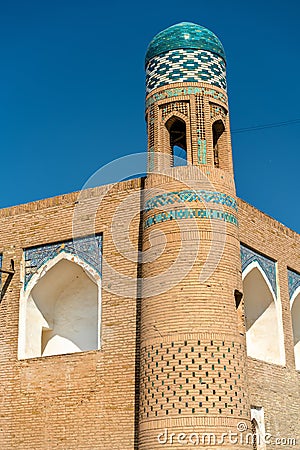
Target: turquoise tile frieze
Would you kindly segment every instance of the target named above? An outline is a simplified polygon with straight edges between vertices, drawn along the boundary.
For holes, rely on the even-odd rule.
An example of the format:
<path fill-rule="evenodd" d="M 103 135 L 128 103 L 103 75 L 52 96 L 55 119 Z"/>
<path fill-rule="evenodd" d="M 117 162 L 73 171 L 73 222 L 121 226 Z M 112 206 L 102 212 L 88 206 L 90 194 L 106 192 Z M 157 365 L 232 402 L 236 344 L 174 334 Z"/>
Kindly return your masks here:
<path fill-rule="evenodd" d="M 52 259 L 59 254 L 63 252 L 77 256 L 96 270 L 99 275 L 101 274 L 101 261 L 102 239 L 102 235 L 97 235 L 93 236 L 89 236 L 58 243 L 52 243 L 32 248 L 24 249 L 25 265 L 25 276 L 24 289 L 26 288 L 34 273 L 48 261 Z"/>
<path fill-rule="evenodd" d="M 290 269 L 288 269 L 288 280 L 289 292 L 290 300 L 292 300 L 292 298 L 297 289 L 300 287 L 300 274 Z"/>
<path fill-rule="evenodd" d="M 158 93 L 156 93 L 149 97 L 146 101 L 146 109 L 158 101 L 174 97 L 188 95 L 198 95 L 196 94 L 204 95 L 208 95 L 212 97 L 217 100 L 221 100 L 222 102 L 227 103 L 227 96 L 223 93 L 216 90 L 203 87 L 187 86 L 186 87 L 174 88 L 164 90 Z"/>
<path fill-rule="evenodd" d="M 276 267 L 276 263 L 272 260 L 264 256 L 245 246 L 241 245 L 241 251 L 242 271 L 244 271 L 252 262 L 256 262 L 264 272 L 271 285 L 275 295 L 277 294 L 277 286 Z"/>
<path fill-rule="evenodd" d="M 237 211 L 237 204 L 236 200 L 232 197 L 228 195 L 223 193 L 205 190 L 186 190 L 180 191 L 170 192 L 158 195 L 146 201 L 145 206 L 145 210 L 148 211 L 155 208 L 160 208 L 167 205 L 178 203 L 192 202 L 195 201 L 206 203 L 213 203 L 222 205 L 230 207 Z"/>
<path fill-rule="evenodd" d="M 226 66 L 224 60 L 220 57 L 208 51 L 202 50 L 181 49 L 177 50 L 172 50 L 151 59 L 146 70 L 146 92 L 148 93 L 157 88 L 165 85 L 180 82 L 205 82 L 226 90 Z"/>
<path fill-rule="evenodd" d="M 190 219 L 212 219 L 221 220 L 238 226 L 238 221 L 235 215 L 225 212 L 218 210 L 209 209 L 193 208 L 186 208 L 182 209 L 175 209 L 167 212 L 163 212 L 155 214 L 146 219 L 144 223 L 144 230 L 154 225 L 159 223 L 173 220 Z"/>
<path fill-rule="evenodd" d="M 189 22 L 183 22 L 174 25 L 160 32 L 153 38 L 148 47 L 145 60 L 147 64 L 154 57 L 171 50 L 178 49 L 198 49 L 207 50 L 221 57 L 225 62 L 225 52 L 222 44 L 216 35 L 205 27 Z"/>

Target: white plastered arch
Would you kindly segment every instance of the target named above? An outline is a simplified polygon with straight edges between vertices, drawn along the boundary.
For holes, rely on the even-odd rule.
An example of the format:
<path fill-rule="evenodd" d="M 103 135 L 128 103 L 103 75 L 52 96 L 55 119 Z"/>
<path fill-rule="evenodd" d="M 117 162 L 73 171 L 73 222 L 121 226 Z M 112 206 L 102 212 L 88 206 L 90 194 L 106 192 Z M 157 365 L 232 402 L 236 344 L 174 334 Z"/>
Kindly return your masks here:
<path fill-rule="evenodd" d="M 250 272 L 255 268 L 256 268 L 259 270 L 271 293 L 274 301 L 276 304 L 277 299 L 276 294 L 274 291 L 272 286 L 265 272 L 262 268 L 260 264 L 256 261 L 252 261 L 243 271 L 242 276 L 243 281 Z"/>
<path fill-rule="evenodd" d="M 44 330 L 51 330 L 51 320 L 46 320 L 43 316 L 43 311 L 39 310 L 32 297 L 34 291 L 40 283 L 45 283 L 46 277 L 52 271 L 60 267 L 62 268 L 68 266 L 68 271 L 73 270 L 75 279 L 74 288 L 77 292 L 77 311 L 81 314 L 80 309 L 81 307 L 78 295 L 79 288 L 78 283 L 85 280 L 87 291 L 96 301 L 96 317 L 94 317 L 95 326 L 96 340 L 91 348 L 86 348 L 82 351 L 80 348 L 63 351 L 64 350 L 48 354 L 46 355 L 55 354 L 72 353 L 74 352 L 99 349 L 101 344 L 100 340 L 101 332 L 101 277 L 94 268 L 77 256 L 62 250 L 54 257 L 46 261 L 31 278 L 27 286 L 23 285 L 20 296 L 19 325 L 18 354 L 19 359 L 42 356 L 42 345 L 41 341 L 33 344 L 34 350 L 29 350 L 28 343 L 31 334 L 33 338 Z M 34 310 L 35 315 L 39 322 L 39 330 L 35 329 L 35 322 L 28 320 L 28 311 L 30 303 Z M 88 312 L 84 310 L 84 303 L 81 310 L 83 316 Z M 80 317 L 76 317 L 79 327 L 80 325 Z M 51 286 L 55 286 L 55 279 Z M 59 270 L 57 274 L 59 276 Z"/>
<path fill-rule="evenodd" d="M 294 355 L 295 359 L 295 365 L 297 370 L 300 371 L 300 285 L 295 291 L 291 299 L 291 312 L 293 332 Z"/>
<path fill-rule="evenodd" d="M 281 365 L 285 365 L 284 337 L 282 319 L 282 309 L 280 299 L 275 293 L 264 271 L 258 261 L 253 261 L 244 270 L 242 276 L 244 287 L 244 295 L 246 319 L 246 332 L 247 352 L 248 356 L 268 362 Z M 249 302 L 256 302 L 256 309 L 259 308 L 260 303 L 264 302 L 266 298 L 254 299 L 253 296 L 268 295 L 269 292 L 269 301 L 268 308 L 258 315 L 254 321 L 250 325 L 247 319 L 247 314 L 253 317 L 255 306 L 247 303 Z M 247 291 L 246 282 L 246 277 L 256 274 L 252 271 L 257 271 L 264 282 L 267 289 L 264 293 L 264 286 L 261 284 L 261 292 L 258 287 L 259 280 L 254 280 L 252 293 Z M 249 295 L 250 299 L 246 299 Z"/>
<path fill-rule="evenodd" d="M 292 296 L 290 302 L 291 310 L 296 299 L 300 293 L 300 285 L 295 291 Z"/>

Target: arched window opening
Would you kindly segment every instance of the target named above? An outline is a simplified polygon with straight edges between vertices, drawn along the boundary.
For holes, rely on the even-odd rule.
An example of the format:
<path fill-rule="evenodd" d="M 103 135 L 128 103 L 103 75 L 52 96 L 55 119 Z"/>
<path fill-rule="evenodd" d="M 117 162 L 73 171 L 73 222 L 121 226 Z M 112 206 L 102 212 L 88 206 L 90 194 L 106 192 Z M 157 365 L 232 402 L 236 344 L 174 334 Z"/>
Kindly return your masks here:
<path fill-rule="evenodd" d="M 169 141 L 172 152 L 173 165 L 174 167 L 179 166 L 187 165 L 187 147 L 186 130 L 186 126 L 185 121 L 177 117 L 173 116 L 166 123 L 166 127 L 169 133 Z"/>
<path fill-rule="evenodd" d="M 265 435 L 266 435 L 265 431 L 265 427 L 264 410 L 262 407 L 256 407 L 252 406 L 251 409 L 252 441 L 253 449 L 256 450 L 265 450 L 266 448 Z"/>
<path fill-rule="evenodd" d="M 31 290 L 26 300 L 25 325 L 23 357 L 27 358 L 79 352 L 98 349 L 98 337 L 99 333 L 98 320 L 98 286 L 81 266 L 66 259 L 61 259 L 40 278 Z"/>
<path fill-rule="evenodd" d="M 291 314 L 292 316 L 293 333 L 294 341 L 294 349 L 295 361 L 296 369 L 300 371 L 300 293 L 299 293 L 294 300 L 292 306 Z"/>
<path fill-rule="evenodd" d="M 246 332 L 247 354 L 254 358 L 272 363 L 281 364 L 280 345 L 280 338 L 278 318 L 275 301 L 271 291 L 267 283 L 260 270 L 255 266 L 246 276 L 243 283 L 244 289 L 245 320 L 246 324 Z"/>
<path fill-rule="evenodd" d="M 213 148 L 214 162 L 214 166 L 218 168 L 220 167 L 220 153 L 221 137 L 222 137 L 225 130 L 224 124 L 221 120 L 217 120 L 217 121 L 213 123 L 212 129 L 213 137 Z"/>

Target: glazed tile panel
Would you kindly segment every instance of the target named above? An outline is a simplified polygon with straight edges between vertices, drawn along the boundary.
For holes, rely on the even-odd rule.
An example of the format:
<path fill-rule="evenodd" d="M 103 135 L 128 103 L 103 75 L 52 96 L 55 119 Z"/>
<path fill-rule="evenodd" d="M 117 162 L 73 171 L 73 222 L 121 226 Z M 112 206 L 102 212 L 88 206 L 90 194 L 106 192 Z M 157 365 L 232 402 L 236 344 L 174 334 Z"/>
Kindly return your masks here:
<path fill-rule="evenodd" d="M 159 87 L 173 83 L 182 82 L 206 82 L 210 84 L 226 90 L 226 66 L 224 60 L 219 56 L 209 51 L 188 49 L 172 50 L 151 59 L 146 69 L 146 84 L 147 94 Z"/>
<path fill-rule="evenodd" d="M 223 92 L 219 92 L 214 89 L 197 86 L 182 86 L 184 87 L 177 88 L 177 87 L 164 90 L 160 92 L 155 93 L 147 98 L 146 103 L 146 108 L 148 108 L 157 102 L 162 100 L 185 95 L 199 95 L 197 94 L 209 96 L 226 104 L 227 104 L 227 97 Z"/>
<path fill-rule="evenodd" d="M 255 262 L 258 264 L 265 274 L 270 283 L 276 297 L 277 291 L 276 262 L 268 258 L 241 244 L 241 254 L 242 270 L 243 272 L 251 263 Z"/>
<path fill-rule="evenodd" d="M 219 210 L 199 208 L 186 208 L 182 209 L 177 209 L 171 210 L 167 212 L 163 212 L 155 214 L 146 219 L 144 223 L 144 230 L 154 225 L 159 223 L 173 220 L 190 219 L 212 219 L 224 221 L 238 226 L 238 220 L 235 215 Z"/>
<path fill-rule="evenodd" d="M 288 279 L 289 291 L 290 299 L 291 301 L 295 293 L 300 286 L 300 274 L 290 269 L 288 269 Z"/>
<path fill-rule="evenodd" d="M 63 252 L 78 256 L 96 270 L 101 275 L 101 263 L 102 235 L 97 235 L 93 236 L 87 236 L 63 242 L 55 243 L 51 243 L 31 248 L 24 249 L 25 269 L 25 277 L 24 288 L 26 289 L 27 286 L 34 273 L 49 260 L 52 259 L 60 253 Z"/>

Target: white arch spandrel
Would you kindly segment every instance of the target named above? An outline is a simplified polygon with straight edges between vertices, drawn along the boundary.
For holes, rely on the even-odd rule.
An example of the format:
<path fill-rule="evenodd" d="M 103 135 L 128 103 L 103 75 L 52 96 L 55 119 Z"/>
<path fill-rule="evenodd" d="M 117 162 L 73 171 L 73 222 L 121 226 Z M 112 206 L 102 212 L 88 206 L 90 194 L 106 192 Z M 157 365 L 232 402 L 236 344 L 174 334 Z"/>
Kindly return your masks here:
<path fill-rule="evenodd" d="M 19 359 L 70 353 L 100 349 L 101 301 L 101 277 L 91 266 L 76 256 L 63 251 L 45 263 L 31 278 L 26 288 L 22 289 L 20 299 L 18 355 Z"/>
<path fill-rule="evenodd" d="M 282 322 L 281 303 L 276 296 L 266 275 L 257 261 L 253 261 L 243 272 L 244 299 L 245 309 L 247 354 L 251 357 L 271 363 L 285 365 L 284 339 Z"/>
<path fill-rule="evenodd" d="M 293 331 L 294 352 L 295 360 L 295 365 L 297 370 L 300 371 L 300 286 L 299 286 L 294 293 L 291 299 L 291 311 Z"/>

